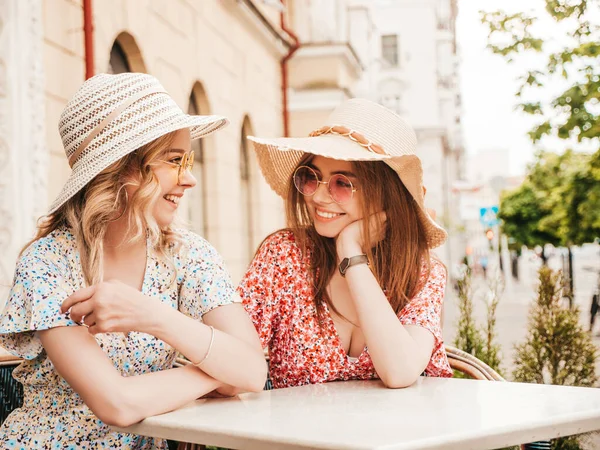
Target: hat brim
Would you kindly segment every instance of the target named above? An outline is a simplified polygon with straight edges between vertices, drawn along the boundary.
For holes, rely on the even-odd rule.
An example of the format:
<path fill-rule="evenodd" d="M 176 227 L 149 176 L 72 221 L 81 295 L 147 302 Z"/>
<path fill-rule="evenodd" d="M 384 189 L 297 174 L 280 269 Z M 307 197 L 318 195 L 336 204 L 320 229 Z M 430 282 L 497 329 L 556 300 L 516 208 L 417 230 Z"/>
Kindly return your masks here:
<path fill-rule="evenodd" d="M 307 154 L 345 161 L 382 161 L 389 165 L 397 174 L 418 205 L 417 211 L 426 231 L 428 247 L 435 248 L 443 244 L 447 238 L 447 232 L 432 219 L 424 205 L 423 173 L 420 159 L 415 155 L 390 156 L 372 152 L 347 137 L 333 134 L 301 138 L 275 138 L 271 139 L 248 136 L 256 153 L 259 165 L 265 179 L 269 185 L 279 196 L 286 199 L 291 185 L 291 178 L 294 171 L 303 157 Z"/>
<path fill-rule="evenodd" d="M 58 195 L 51 205 L 47 215 L 52 214 L 84 187 L 98 174 L 128 154 L 168 133 L 188 128 L 190 132 L 191 139 L 194 140 L 205 137 L 226 126 L 229 122 L 227 118 L 220 116 L 212 116 L 189 115 L 183 113 L 169 119 L 168 123 L 163 126 L 154 128 L 128 139 L 117 146 L 118 151 L 111 151 L 93 171 L 85 170 L 78 170 L 79 164 L 85 164 L 84 158 L 76 162 L 72 172 Z"/>

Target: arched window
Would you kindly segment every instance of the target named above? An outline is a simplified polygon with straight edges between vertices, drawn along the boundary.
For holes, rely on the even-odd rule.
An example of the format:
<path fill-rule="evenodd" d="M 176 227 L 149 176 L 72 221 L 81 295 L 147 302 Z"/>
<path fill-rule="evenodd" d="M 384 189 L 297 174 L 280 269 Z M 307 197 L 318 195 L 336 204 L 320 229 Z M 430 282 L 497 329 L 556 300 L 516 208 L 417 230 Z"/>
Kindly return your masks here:
<path fill-rule="evenodd" d="M 130 72 L 139 72 L 146 73 L 147 71 L 140 49 L 134 37 L 127 32 L 121 32 L 115 39 L 111 48 L 109 58 L 107 72 L 115 74 Z"/>
<path fill-rule="evenodd" d="M 208 233 L 207 192 L 207 184 L 204 155 L 205 147 L 204 139 L 197 139 L 192 141 L 191 147 L 195 155 L 195 160 L 192 172 L 197 181 L 197 186 L 189 191 L 189 196 L 190 200 L 188 206 L 189 210 L 188 215 L 192 229 L 206 239 L 208 239 Z M 203 114 L 206 115 L 210 112 L 201 107 L 204 103 L 206 109 L 208 103 L 204 91 L 200 83 L 196 83 L 190 95 L 189 101 L 188 114 L 195 115 Z"/>
<path fill-rule="evenodd" d="M 111 49 L 110 53 L 109 68 L 108 72 L 114 74 L 118 74 L 122 73 L 131 72 L 131 69 L 124 50 L 119 42 L 115 41 Z"/>
<path fill-rule="evenodd" d="M 246 116 L 243 121 L 241 133 L 240 160 L 240 166 L 241 210 L 242 230 L 242 249 L 244 252 L 244 263 L 250 262 L 255 249 L 255 233 L 253 203 L 255 203 L 253 196 L 253 170 L 252 161 L 247 136 L 253 134 L 250 119 Z"/>

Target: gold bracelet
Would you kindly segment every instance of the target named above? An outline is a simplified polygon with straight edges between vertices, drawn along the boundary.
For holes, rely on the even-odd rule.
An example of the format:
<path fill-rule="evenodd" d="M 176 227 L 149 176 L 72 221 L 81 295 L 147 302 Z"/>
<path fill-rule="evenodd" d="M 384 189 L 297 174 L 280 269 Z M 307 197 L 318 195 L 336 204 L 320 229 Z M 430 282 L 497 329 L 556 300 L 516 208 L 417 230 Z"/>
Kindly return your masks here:
<path fill-rule="evenodd" d="M 211 337 L 208 349 L 207 349 L 206 353 L 200 362 L 192 364 L 195 366 L 198 367 L 205 362 L 207 358 L 208 358 L 213 345 L 215 333 L 214 327 L 213 326 L 209 326 L 211 330 Z"/>

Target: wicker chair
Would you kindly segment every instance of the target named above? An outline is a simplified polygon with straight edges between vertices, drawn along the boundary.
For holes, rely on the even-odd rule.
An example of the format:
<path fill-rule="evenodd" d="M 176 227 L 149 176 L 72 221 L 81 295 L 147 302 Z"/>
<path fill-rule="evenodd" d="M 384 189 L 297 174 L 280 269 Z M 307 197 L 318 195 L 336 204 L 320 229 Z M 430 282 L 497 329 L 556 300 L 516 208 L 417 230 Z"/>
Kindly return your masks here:
<path fill-rule="evenodd" d="M 451 368 L 464 374 L 471 378 L 479 380 L 498 381 L 506 381 L 499 374 L 486 364 L 477 358 L 468 353 L 451 346 L 446 345 L 445 348 L 446 352 Z"/>
<path fill-rule="evenodd" d="M 11 411 L 21 406 L 23 399 L 23 386 L 12 377 L 12 373 L 15 367 L 19 365 L 22 361 L 21 358 L 11 355 L 4 355 L 0 355 L 0 424 L 2 424 Z"/>

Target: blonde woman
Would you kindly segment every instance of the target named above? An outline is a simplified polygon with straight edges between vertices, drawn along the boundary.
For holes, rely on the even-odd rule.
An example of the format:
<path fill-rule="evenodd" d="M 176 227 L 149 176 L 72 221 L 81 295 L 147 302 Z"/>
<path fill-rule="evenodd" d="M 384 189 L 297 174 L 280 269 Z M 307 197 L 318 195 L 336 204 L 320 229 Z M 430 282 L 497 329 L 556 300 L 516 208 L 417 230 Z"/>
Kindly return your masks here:
<path fill-rule="evenodd" d="M 413 130 L 393 112 L 368 100 L 352 99 L 339 106 L 323 126 L 308 137 L 265 139 L 251 137 L 263 175 L 272 188 L 285 200 L 289 228 L 270 235 L 260 247 L 238 290 L 270 357 L 270 375 L 275 388 L 342 380 L 380 378 L 386 387 L 397 388 L 410 385 L 421 375 L 449 377 L 452 373 L 444 350 L 441 328 L 441 315 L 446 279 L 446 268 L 430 254 L 430 250 L 442 244 L 448 235 L 430 216 L 425 208 L 421 161 L 415 154 L 416 139 Z"/>
<path fill-rule="evenodd" d="M 192 166 L 191 139 L 199 139 L 227 125 L 227 119 L 216 116 L 188 116 L 181 111 L 156 79 L 148 75 L 131 73 L 118 75 L 99 74 L 84 83 L 64 109 L 59 127 L 72 174 L 40 224 L 36 238 L 26 246 L 18 260 L 14 283 L 0 321 L 0 345 L 26 360 L 13 373 L 24 386 L 24 407 L 14 410 L 2 426 L 1 448 L 47 448 L 144 449 L 167 448 L 164 440 L 114 433 L 108 425 L 128 426 L 148 416 L 164 413 L 211 392 L 230 395 L 238 391 L 261 391 L 266 377 L 265 361 L 257 335 L 240 302 L 219 254 L 199 236 L 174 226 L 178 205 L 185 192 L 197 183 L 189 170 Z M 171 368 L 178 351 L 194 364 L 181 368 Z"/>

